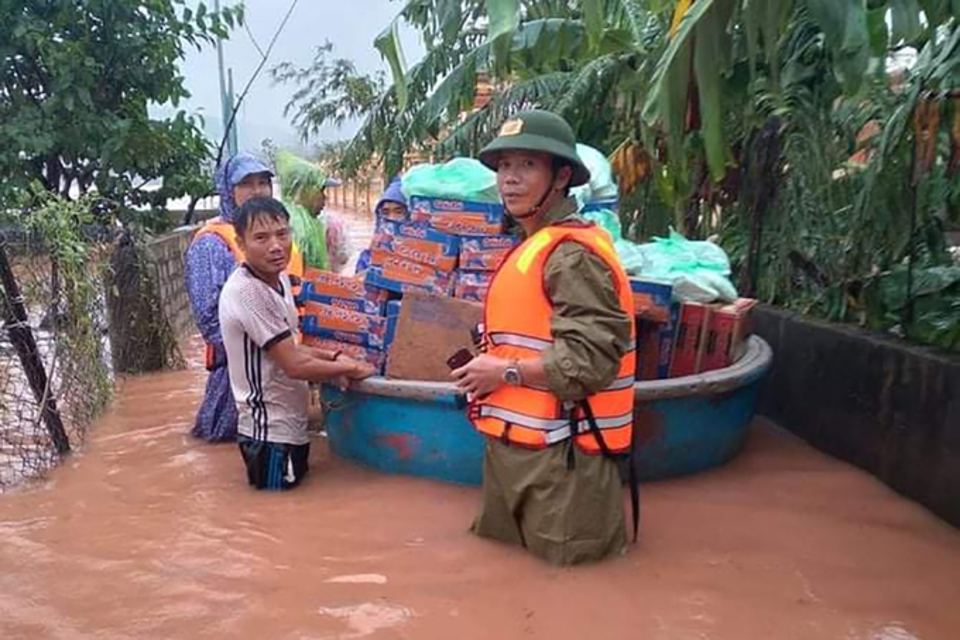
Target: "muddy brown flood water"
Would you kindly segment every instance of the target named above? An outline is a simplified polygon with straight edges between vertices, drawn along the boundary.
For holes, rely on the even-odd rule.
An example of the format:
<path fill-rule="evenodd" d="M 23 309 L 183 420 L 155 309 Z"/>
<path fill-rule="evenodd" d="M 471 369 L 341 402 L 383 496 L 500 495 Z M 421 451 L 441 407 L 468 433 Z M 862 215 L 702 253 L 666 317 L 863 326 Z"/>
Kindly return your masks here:
<path fill-rule="evenodd" d="M 0 638 L 114 639 L 197 638 L 319 639 L 324 638 L 504 638 L 690 640 L 795 639 L 890 640 L 960 639 L 960 533 L 855 469 L 820 454 L 771 425 L 758 421 L 744 454 L 724 468 L 692 478 L 644 485 L 642 545 L 623 557 L 592 566 L 564 570 L 547 566 L 517 550 L 472 537 L 466 530 L 480 498 L 478 489 L 379 474 L 333 458 L 315 445 L 313 475 L 300 489 L 286 494 L 257 493 L 247 488 L 236 447 L 206 445 L 187 436 L 205 375 L 195 362 L 190 370 L 123 381 L 114 411 L 98 424 L 86 448 L 40 484 L 0 496 Z"/>

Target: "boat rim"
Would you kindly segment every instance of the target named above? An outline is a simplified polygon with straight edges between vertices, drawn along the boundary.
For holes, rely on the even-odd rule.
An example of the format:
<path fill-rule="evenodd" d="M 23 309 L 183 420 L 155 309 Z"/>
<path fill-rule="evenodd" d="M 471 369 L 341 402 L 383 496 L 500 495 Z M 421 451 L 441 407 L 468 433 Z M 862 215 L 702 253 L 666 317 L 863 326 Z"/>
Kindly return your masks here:
<path fill-rule="evenodd" d="M 752 336 L 747 340 L 744 354 L 735 364 L 719 370 L 667 379 L 639 381 L 634 384 L 635 400 L 643 402 L 691 396 L 709 396 L 733 391 L 755 382 L 770 368 L 773 358 L 772 348 L 759 336 Z M 458 395 L 458 391 L 454 383 L 390 379 L 382 376 L 375 376 L 351 385 L 349 392 L 419 401 L 433 401 Z"/>

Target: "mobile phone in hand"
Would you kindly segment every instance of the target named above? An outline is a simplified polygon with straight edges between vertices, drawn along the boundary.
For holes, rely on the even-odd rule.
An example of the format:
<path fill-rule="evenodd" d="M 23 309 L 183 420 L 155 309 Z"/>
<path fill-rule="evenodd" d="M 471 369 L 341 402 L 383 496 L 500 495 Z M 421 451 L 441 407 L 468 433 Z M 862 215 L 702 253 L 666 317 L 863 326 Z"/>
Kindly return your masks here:
<path fill-rule="evenodd" d="M 445 361 L 451 370 L 459 369 L 469 363 L 474 357 L 472 353 L 466 348 L 462 348 Z"/>

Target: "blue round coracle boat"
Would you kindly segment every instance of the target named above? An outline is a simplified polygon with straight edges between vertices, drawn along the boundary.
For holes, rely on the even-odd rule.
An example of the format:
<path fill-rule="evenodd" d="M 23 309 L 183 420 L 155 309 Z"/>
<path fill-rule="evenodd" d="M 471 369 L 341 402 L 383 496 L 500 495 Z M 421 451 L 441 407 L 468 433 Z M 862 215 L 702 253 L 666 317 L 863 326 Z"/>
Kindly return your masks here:
<path fill-rule="evenodd" d="M 405 474 L 467 484 L 480 484 L 483 440 L 466 418 L 463 401 L 452 384 L 395 380 L 377 377 L 363 381 L 345 393 L 324 386 L 325 426 L 333 452 L 337 455 L 389 473 Z M 642 480 L 657 480 L 699 472 L 723 464 L 735 456 L 744 444 L 755 411 L 759 382 L 772 363 L 772 351 L 765 341 L 753 335 L 747 343 L 745 352 L 737 363 L 725 369 L 679 378 L 639 382 L 635 384 L 637 444 L 636 463 Z"/>

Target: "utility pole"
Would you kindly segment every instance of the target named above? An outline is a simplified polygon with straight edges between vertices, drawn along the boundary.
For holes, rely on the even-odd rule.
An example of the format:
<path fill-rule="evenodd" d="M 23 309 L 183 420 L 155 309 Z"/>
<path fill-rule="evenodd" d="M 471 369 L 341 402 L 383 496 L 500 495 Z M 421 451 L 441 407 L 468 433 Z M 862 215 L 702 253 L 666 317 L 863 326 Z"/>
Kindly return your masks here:
<path fill-rule="evenodd" d="M 238 137 L 236 119 L 235 117 L 230 129 L 229 134 L 228 147 L 232 156 L 238 152 Z M 234 107 L 236 98 L 235 97 L 232 68 L 227 70 L 228 76 L 228 86 L 227 93 L 229 108 L 231 114 Z"/>
<path fill-rule="evenodd" d="M 236 125 L 235 121 L 231 123 L 229 132 L 225 129 L 231 121 L 233 106 L 232 77 L 231 80 L 231 86 L 228 90 L 224 64 L 224 57 L 223 52 L 222 41 L 218 36 L 216 45 L 217 50 L 221 104 L 221 112 L 222 126 L 225 128 L 223 134 L 227 141 L 228 158 L 237 154 L 237 142 Z M 219 14 L 220 8 L 220 0 L 214 0 L 214 8 Z"/>

